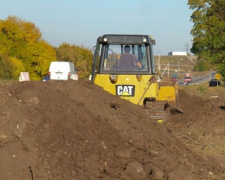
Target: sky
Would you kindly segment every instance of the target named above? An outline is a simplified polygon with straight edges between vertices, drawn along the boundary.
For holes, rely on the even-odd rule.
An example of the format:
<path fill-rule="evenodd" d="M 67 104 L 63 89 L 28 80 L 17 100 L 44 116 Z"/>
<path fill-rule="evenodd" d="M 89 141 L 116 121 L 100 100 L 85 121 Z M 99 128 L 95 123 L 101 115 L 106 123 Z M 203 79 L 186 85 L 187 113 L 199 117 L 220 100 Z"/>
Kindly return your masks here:
<path fill-rule="evenodd" d="M 190 20 L 192 12 L 187 4 L 187 0 L 0 0 L 0 19 L 5 20 L 9 16 L 15 16 L 25 21 L 32 22 L 39 29 L 42 34 L 42 38 L 54 47 L 58 47 L 63 43 L 68 43 L 74 45 L 81 45 L 91 49 L 95 46 L 97 38 L 105 34 L 139 34 L 150 35 L 155 39 L 156 43 L 154 50 L 155 55 L 166 55 L 172 51 L 188 51 L 189 53 L 192 45 L 192 35 L 190 34 L 193 24 Z"/>

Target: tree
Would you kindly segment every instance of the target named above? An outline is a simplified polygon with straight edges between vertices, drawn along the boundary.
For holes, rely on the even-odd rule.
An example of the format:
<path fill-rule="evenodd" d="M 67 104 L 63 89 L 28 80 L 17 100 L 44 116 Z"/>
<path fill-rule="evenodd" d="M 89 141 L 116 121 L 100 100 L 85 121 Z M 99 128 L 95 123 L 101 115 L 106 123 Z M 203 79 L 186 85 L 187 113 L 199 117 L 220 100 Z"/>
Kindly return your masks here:
<path fill-rule="evenodd" d="M 91 74 L 92 58 L 92 53 L 89 49 L 75 45 L 71 45 L 67 43 L 62 43 L 57 49 L 56 47 L 57 60 L 62 61 L 69 61 L 74 63 L 78 71 L 79 78 L 89 78 L 87 77 Z"/>
<path fill-rule="evenodd" d="M 193 21 L 194 25 L 191 33 L 194 37 L 193 41 L 193 45 L 191 49 L 191 52 L 197 55 L 200 59 L 204 59 L 215 66 L 223 74 L 225 74 L 225 17 L 225 1 L 219 0 L 189 0 L 188 2 L 190 9 L 194 10 L 191 16 L 191 20 Z"/>
<path fill-rule="evenodd" d="M 12 73 L 13 65 L 11 63 L 11 61 L 10 61 L 8 56 L 6 55 L 0 55 L 0 79 L 6 79 L 8 80 L 13 78 L 13 71 Z"/>
<path fill-rule="evenodd" d="M 15 57 L 11 57 L 9 58 L 9 62 L 11 65 L 11 72 L 12 70 L 11 74 L 13 79 L 15 79 L 19 77 L 20 73 L 20 72 L 24 72 L 25 70 L 25 69 L 22 62 L 20 61 L 22 60 L 20 60 Z"/>
<path fill-rule="evenodd" d="M 205 60 L 200 60 L 200 61 L 196 63 L 194 67 L 194 71 L 208 71 L 210 68 L 209 64 L 208 63 L 208 62 L 203 61 Z"/>
<path fill-rule="evenodd" d="M 12 65 L 11 67 L 13 72 L 11 78 L 17 79 L 18 70 L 19 71 L 23 70 L 29 72 L 31 80 L 40 80 L 43 75 L 47 73 L 50 62 L 56 59 L 56 53 L 54 48 L 42 39 L 40 30 L 33 23 L 24 21 L 14 16 L 10 16 L 5 20 L 0 20 L 0 54 L 2 58 L 6 58 L 3 62 L 10 61 Z M 20 65 L 17 68 L 16 65 Z M 6 72 L 7 71 L 1 71 Z"/>

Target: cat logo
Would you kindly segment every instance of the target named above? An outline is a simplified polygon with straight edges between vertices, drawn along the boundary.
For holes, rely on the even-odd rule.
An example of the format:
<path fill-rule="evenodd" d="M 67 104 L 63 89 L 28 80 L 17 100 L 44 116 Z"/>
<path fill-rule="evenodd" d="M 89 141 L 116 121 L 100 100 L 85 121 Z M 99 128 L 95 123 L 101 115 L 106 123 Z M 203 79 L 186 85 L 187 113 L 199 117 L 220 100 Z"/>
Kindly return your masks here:
<path fill-rule="evenodd" d="M 132 85 L 116 85 L 116 95 L 123 96 L 134 96 L 135 91 L 135 87 Z"/>

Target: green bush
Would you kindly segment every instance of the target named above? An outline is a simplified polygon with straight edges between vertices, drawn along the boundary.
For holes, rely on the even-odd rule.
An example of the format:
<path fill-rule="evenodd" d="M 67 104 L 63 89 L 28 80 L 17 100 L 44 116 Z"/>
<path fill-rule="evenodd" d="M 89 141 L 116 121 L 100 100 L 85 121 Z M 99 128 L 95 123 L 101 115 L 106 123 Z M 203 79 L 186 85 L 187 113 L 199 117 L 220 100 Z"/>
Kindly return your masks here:
<path fill-rule="evenodd" d="M 194 71 L 201 71 L 201 72 L 210 70 L 210 68 L 208 64 L 209 63 L 203 62 L 205 61 L 201 61 L 197 63 L 194 67 Z"/>

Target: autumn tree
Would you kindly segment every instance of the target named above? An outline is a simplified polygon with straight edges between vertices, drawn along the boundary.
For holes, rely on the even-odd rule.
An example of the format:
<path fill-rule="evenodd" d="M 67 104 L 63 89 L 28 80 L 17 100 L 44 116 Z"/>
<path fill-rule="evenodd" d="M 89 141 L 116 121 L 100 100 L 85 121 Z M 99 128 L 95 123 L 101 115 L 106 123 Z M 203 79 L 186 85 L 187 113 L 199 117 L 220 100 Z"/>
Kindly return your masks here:
<path fill-rule="evenodd" d="M 13 78 L 13 65 L 12 65 L 10 60 L 8 56 L 6 55 L 0 55 L 0 79 L 4 79 L 8 80 Z"/>
<path fill-rule="evenodd" d="M 206 60 L 218 69 L 221 73 L 225 75 L 225 18 L 225 1 L 219 0 L 189 0 L 188 2 L 190 9 L 194 10 L 191 16 L 191 20 L 193 21 L 194 25 L 191 33 L 194 37 L 193 41 L 193 45 L 191 49 L 192 53 L 197 54 L 200 59 L 204 59 Z"/>
<path fill-rule="evenodd" d="M 12 79 L 18 79 L 20 71 L 25 71 L 29 72 L 31 80 L 39 80 L 44 74 L 48 72 L 50 62 L 56 59 L 56 54 L 54 48 L 42 39 L 42 36 L 40 31 L 33 23 L 24 21 L 14 16 L 10 16 L 5 20 L 0 20 L 0 55 L 3 59 L 6 58 L 3 62 L 8 61 L 12 64 Z M 0 79 L 1 78 L 5 77 L 0 75 Z"/>
<path fill-rule="evenodd" d="M 56 47 L 57 60 L 62 61 L 68 61 L 73 62 L 78 72 L 79 78 L 88 78 L 91 72 L 92 60 L 92 52 L 87 48 L 75 45 L 71 45 L 67 43 L 62 43 L 57 49 Z"/>

